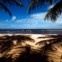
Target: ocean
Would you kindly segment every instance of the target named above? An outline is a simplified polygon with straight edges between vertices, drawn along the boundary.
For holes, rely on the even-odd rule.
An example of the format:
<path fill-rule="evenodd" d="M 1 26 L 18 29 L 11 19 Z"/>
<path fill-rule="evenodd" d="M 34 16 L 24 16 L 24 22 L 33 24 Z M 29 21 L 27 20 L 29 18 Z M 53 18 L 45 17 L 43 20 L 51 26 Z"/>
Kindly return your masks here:
<path fill-rule="evenodd" d="M 18 33 L 23 34 L 57 34 L 62 35 L 62 29 L 0 29 L 0 34 L 9 34 L 7 33 L 12 34 L 20 34 Z"/>

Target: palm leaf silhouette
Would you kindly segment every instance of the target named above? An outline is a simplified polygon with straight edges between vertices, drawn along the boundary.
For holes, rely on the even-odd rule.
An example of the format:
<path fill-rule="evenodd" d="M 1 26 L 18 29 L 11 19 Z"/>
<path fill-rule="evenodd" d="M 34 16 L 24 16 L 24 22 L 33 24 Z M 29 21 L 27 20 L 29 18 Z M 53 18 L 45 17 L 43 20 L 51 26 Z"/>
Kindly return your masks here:
<path fill-rule="evenodd" d="M 17 4 L 17 5 L 22 7 L 24 5 L 22 3 L 17 0 L 2 0 L 2 2 L 10 5 L 14 5 L 14 3 Z"/>
<path fill-rule="evenodd" d="M 45 4 L 51 4 L 56 0 L 31 0 L 30 3 L 29 7 L 28 8 L 28 12 L 29 14 L 31 10 L 34 9 L 36 8 L 34 7 L 38 7 L 36 6 L 41 7 Z"/>
<path fill-rule="evenodd" d="M 60 14 L 61 16 L 62 10 L 62 0 L 61 0 L 55 4 L 52 8 L 48 10 L 48 12 L 45 17 L 45 19 L 50 19 L 51 21 L 55 21 L 57 18 L 57 16 L 58 18 Z M 45 4 L 51 4 L 57 0 L 32 0 L 29 2 L 31 2 L 28 8 L 28 12 L 29 14 L 31 10 L 36 8 L 37 7 L 41 7 Z"/>
<path fill-rule="evenodd" d="M 43 43 L 46 44 L 42 47 L 41 48 L 41 49 L 44 53 L 42 54 L 45 54 L 46 51 L 53 51 L 54 49 L 53 44 L 57 45 L 55 44 L 60 45 L 62 44 L 62 37 L 58 37 L 62 35 L 57 35 L 57 38 L 54 37 L 54 39 L 44 40 L 37 43 L 37 44 L 42 45 Z M 47 42 L 50 42 L 48 45 Z"/>
<path fill-rule="evenodd" d="M 53 61 L 51 62 L 61 61 L 62 52 L 61 54 L 62 50 L 62 38 L 58 38 L 54 40 L 53 41 L 53 42 L 49 44 L 46 44 L 42 49 L 43 55 L 44 53 L 47 57 L 47 61 L 50 61 L 48 62 Z M 60 53 L 60 57 L 59 55 Z"/>
<path fill-rule="evenodd" d="M 0 3 L 0 8 L 4 9 L 5 11 L 9 13 L 10 17 L 12 15 L 10 10 L 1 2 Z"/>
<path fill-rule="evenodd" d="M 30 38 L 29 36 L 19 35 L 14 35 L 10 37 L 10 39 L 18 41 L 16 42 L 18 43 L 22 43 L 27 41 L 32 42 L 34 42 L 34 39 Z"/>
<path fill-rule="evenodd" d="M 18 5 L 22 7 L 24 5 L 21 3 L 17 1 L 19 0 L 14 0 L 14 2 Z"/>
<path fill-rule="evenodd" d="M 27 41 L 33 42 L 35 41 L 31 38 L 27 36 L 20 35 L 10 36 L 6 35 L 2 37 L 0 37 L 0 46 L 1 44 L 0 48 L 1 46 L 1 51 L 3 51 L 9 49 L 11 49 L 9 48 L 13 46 L 13 41 L 16 40 L 17 40 L 17 43 L 21 43 Z M 20 44 L 20 46 L 21 46 L 21 45 Z"/>
<path fill-rule="evenodd" d="M 60 17 L 59 16 L 62 12 L 62 0 L 60 1 L 56 4 L 53 6 L 54 7 L 50 9 L 46 15 L 45 19 L 50 19 L 54 21 L 58 18 L 56 17 Z"/>
<path fill-rule="evenodd" d="M 2 37 L 0 37 L 0 46 L 2 46 L 2 47 L 0 47 L 0 54 L 3 52 L 4 53 L 6 51 L 6 54 L 3 55 L 3 57 L 0 58 L 0 62 L 3 61 L 3 62 L 35 62 L 36 61 L 36 62 L 48 62 L 48 61 L 52 61 L 48 59 L 53 59 L 50 56 L 57 51 L 57 49 L 59 48 L 60 51 L 59 52 L 61 55 L 62 53 L 60 53 L 61 52 L 61 47 L 62 47 L 62 36 L 61 35 L 56 35 L 56 36 L 50 35 L 50 37 L 52 37 L 53 39 L 50 39 L 50 40 L 44 40 L 44 41 L 41 41 L 41 43 L 36 43 L 42 45 L 42 42 L 46 42 L 47 41 L 48 42 L 49 41 L 50 43 L 49 44 L 45 44 L 46 45 L 40 48 L 40 52 L 36 52 L 36 51 L 34 51 L 31 49 L 31 46 L 27 44 L 27 45 L 23 46 L 23 45 L 22 46 L 20 42 L 25 42 L 25 41 L 33 41 L 34 40 L 29 37 L 29 36 L 24 36 L 24 35 L 12 35 L 12 36 L 8 36 L 8 35 L 2 36 Z M 18 41 L 18 44 L 15 45 L 14 46 L 12 42 L 13 40 L 20 40 Z M 56 56 L 53 55 L 53 58 L 55 58 Z M 47 37 L 49 37 L 48 35 Z M 5 39 L 5 41 L 3 39 Z M 51 52 L 51 54 L 49 54 Z M 52 60 L 53 62 L 54 60 Z M 7 36 L 5 37 L 5 36 Z M 51 42 L 51 41 L 53 41 Z M 58 46 L 56 47 L 56 46 Z M 59 47 L 57 48 L 57 47 Z M 3 60 L 3 59 L 5 59 Z M 3 37 L 3 38 L 2 37 Z M 41 37 L 40 37 L 41 38 Z M 11 39 L 11 40 L 10 40 Z M 23 40 L 23 41 L 22 41 Z M 40 41 L 39 41 L 40 42 Z M 59 54 L 58 54 L 59 55 Z M 5 60 L 5 61 L 4 60 Z"/>
<path fill-rule="evenodd" d="M 62 39 L 62 35 L 50 35 L 43 38 L 50 38 L 52 39 L 43 40 L 36 43 L 36 45 L 39 44 L 39 45 L 43 44 L 47 44 L 49 41 L 49 44 L 53 42 L 58 41 Z M 41 38 L 42 40 L 42 37 L 38 37 Z"/>
<path fill-rule="evenodd" d="M 31 47 L 28 45 L 26 45 L 25 47 L 21 47 L 26 49 L 25 50 L 19 57 L 16 61 L 17 62 L 36 62 L 34 61 L 39 62 L 43 62 L 41 61 L 46 62 L 46 57 L 41 55 L 41 53 L 36 53 L 38 52 L 31 51 Z"/>
<path fill-rule="evenodd" d="M 10 54 L 15 55 L 16 58 L 18 53 L 18 55 L 21 54 L 21 51 L 25 52 L 23 51 L 26 50 L 27 52 L 30 51 L 30 46 L 28 45 L 24 45 L 26 46 L 21 45 L 21 42 L 29 41 L 32 42 L 34 40 L 30 38 L 30 37 L 22 35 L 16 35 L 8 36 L 10 35 L 5 35 L 1 37 L 0 38 L 0 53 L 2 56 L 1 55 L 0 60 L 4 61 L 2 60 L 5 59 L 6 61 L 6 62 L 11 59 L 11 61 L 14 61 L 15 58 L 11 58 L 14 56 L 10 56 L 12 55 Z M 14 40 L 17 40 L 17 44 L 15 46 L 13 43 Z M 14 51 L 13 52 L 13 50 L 14 50 Z M 8 54 L 8 52 L 9 52 L 9 53 Z"/>
<path fill-rule="evenodd" d="M 0 8 L 6 10 L 4 11 L 8 12 L 9 15 L 12 16 L 12 14 L 10 10 L 7 6 L 9 4 L 10 5 L 14 5 L 14 3 L 21 7 L 24 5 L 17 0 L 1 0 L 0 3 Z"/>

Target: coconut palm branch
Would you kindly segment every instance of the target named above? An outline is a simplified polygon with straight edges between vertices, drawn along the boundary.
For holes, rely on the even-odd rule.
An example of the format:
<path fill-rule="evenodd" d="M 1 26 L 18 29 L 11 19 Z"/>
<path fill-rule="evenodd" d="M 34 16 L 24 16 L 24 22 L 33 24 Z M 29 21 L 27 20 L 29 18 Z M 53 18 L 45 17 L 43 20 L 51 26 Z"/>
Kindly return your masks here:
<path fill-rule="evenodd" d="M 1 2 L 0 3 L 0 8 L 6 10 L 4 11 L 9 12 L 7 13 L 11 16 L 12 15 L 10 10 Z"/>
<path fill-rule="evenodd" d="M 41 7 L 45 4 L 51 4 L 56 0 L 30 0 L 30 4 L 28 8 L 28 12 L 29 14 L 31 10 L 36 8 L 37 6 L 40 7 Z"/>
<path fill-rule="evenodd" d="M 62 11 L 62 0 L 60 1 L 51 8 L 46 15 L 45 19 L 50 19 L 54 21 L 58 18 L 56 17 L 60 17 L 58 16 L 61 15 Z"/>
<path fill-rule="evenodd" d="M 45 38 L 48 38 L 49 36 L 50 39 L 41 40 L 35 44 L 38 45 L 41 47 L 40 49 L 42 53 L 41 52 L 42 56 L 44 54 L 48 54 L 44 51 L 53 51 L 55 49 L 53 45 L 53 44 L 57 44 L 61 45 L 62 43 L 62 35 L 50 35 Z M 42 39 L 42 37 L 39 38 Z"/>
<path fill-rule="evenodd" d="M 3 3 L 6 4 L 4 3 L 11 5 L 15 4 L 13 3 L 17 4 L 17 5 L 22 7 L 24 5 L 22 3 L 17 0 L 2 0 Z"/>
<path fill-rule="evenodd" d="M 62 47 L 62 38 L 55 38 L 55 39 L 52 39 L 47 41 L 45 40 L 43 42 L 41 41 L 41 42 L 39 42 L 37 44 L 39 44 L 41 46 L 43 43 L 45 44 L 44 46 L 40 48 L 40 49 L 42 53 L 41 53 L 42 55 L 46 55 L 46 56 L 48 55 L 48 52 L 52 52 L 52 51 L 54 52 L 54 51 L 56 51 L 56 49 L 54 45 L 58 46 L 58 48 L 61 48 L 59 47 L 60 46 Z M 48 45 L 47 43 L 44 43 L 49 41 L 50 42 Z M 51 42 L 51 41 L 53 41 Z M 48 60 L 48 59 L 47 59 Z"/>
<path fill-rule="evenodd" d="M 44 44 L 49 44 L 55 40 L 57 39 L 47 39 L 49 40 L 45 40 L 37 42 L 36 45 L 39 44 L 39 45 Z"/>
<path fill-rule="evenodd" d="M 61 15 L 62 11 L 62 0 L 59 1 L 59 2 L 55 4 L 52 8 L 48 10 L 48 12 L 45 17 L 45 19 L 49 20 L 47 19 L 49 19 L 53 21 L 54 21 L 58 18 L 56 17 L 60 17 L 58 16 Z M 28 8 L 28 12 L 29 14 L 31 10 L 36 8 L 37 6 L 40 7 L 41 7 L 45 4 L 51 4 L 57 0 L 31 0 L 31 3 Z"/>
<path fill-rule="evenodd" d="M 34 42 L 34 39 L 30 38 L 29 36 L 19 35 L 12 35 L 14 36 L 9 36 L 9 39 L 13 40 L 17 40 L 18 43 L 27 41 Z"/>
<path fill-rule="evenodd" d="M 39 45 L 44 44 L 48 44 L 52 43 L 61 42 L 62 40 L 62 35 L 58 35 L 54 36 L 55 35 L 50 35 L 50 38 L 52 39 L 49 39 L 37 42 L 36 45 L 39 44 Z"/>
<path fill-rule="evenodd" d="M 5 50 L 7 47 L 9 50 L 9 46 L 10 48 L 13 44 L 14 46 L 13 41 L 16 40 L 15 43 L 17 40 L 17 44 L 20 44 L 23 42 L 28 41 L 33 42 L 35 41 L 31 38 L 27 36 L 20 35 L 10 36 L 6 35 L 1 37 L 0 38 L 0 46 L 2 50 L 1 51 Z M 21 46 L 22 45 L 20 45 L 20 46 Z"/>
<path fill-rule="evenodd" d="M 13 45 L 11 41 L 7 40 L 3 41 L 5 40 L 0 40 L 0 53 L 3 53 L 5 51 L 10 50 L 11 46 Z"/>
<path fill-rule="evenodd" d="M 4 9 L 7 13 L 8 12 L 9 15 L 12 16 L 12 14 L 10 10 L 7 6 L 9 4 L 10 5 L 14 5 L 14 3 L 21 7 L 24 5 L 17 0 L 1 0 L 0 3 L 0 8 Z"/>
<path fill-rule="evenodd" d="M 14 2 L 18 5 L 22 7 L 24 5 L 21 3 L 17 1 L 19 0 L 14 0 Z"/>

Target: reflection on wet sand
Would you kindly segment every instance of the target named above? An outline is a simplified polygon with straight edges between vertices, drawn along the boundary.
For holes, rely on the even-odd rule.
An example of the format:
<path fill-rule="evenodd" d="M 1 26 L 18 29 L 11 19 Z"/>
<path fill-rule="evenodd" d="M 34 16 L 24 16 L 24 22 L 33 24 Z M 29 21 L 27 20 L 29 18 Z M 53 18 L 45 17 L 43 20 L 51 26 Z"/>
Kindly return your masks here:
<path fill-rule="evenodd" d="M 61 35 L 53 34 L 55 35 L 51 34 L 46 35 L 48 34 L 0 34 L 0 62 L 36 62 L 34 61 L 39 62 L 62 62 L 62 35 Z"/>

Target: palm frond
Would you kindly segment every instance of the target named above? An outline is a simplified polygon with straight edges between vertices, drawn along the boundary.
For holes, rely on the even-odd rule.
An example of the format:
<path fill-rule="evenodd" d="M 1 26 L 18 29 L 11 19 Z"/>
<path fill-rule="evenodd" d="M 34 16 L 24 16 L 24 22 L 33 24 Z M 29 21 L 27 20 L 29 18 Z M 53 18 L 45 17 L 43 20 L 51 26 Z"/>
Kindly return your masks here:
<path fill-rule="evenodd" d="M 52 43 L 61 42 L 62 40 L 62 35 L 50 35 L 49 39 L 50 37 L 50 39 L 40 41 L 36 43 L 36 45 L 39 44 L 39 45 L 44 44 L 50 43 L 48 44 Z"/>
<path fill-rule="evenodd" d="M 13 5 L 14 1 L 15 0 L 2 0 L 1 2 L 7 5 L 8 4 L 9 5 Z"/>
<path fill-rule="evenodd" d="M 10 10 L 1 2 L 0 3 L 0 8 L 4 9 L 5 11 L 9 13 L 10 16 L 12 16 L 12 14 Z"/>
<path fill-rule="evenodd" d="M 34 39 L 30 38 L 29 36 L 19 35 L 17 35 L 13 36 L 15 35 L 9 37 L 13 40 L 25 41 L 30 41 L 34 42 Z"/>
<path fill-rule="evenodd" d="M 12 5 L 15 3 L 20 6 L 22 7 L 24 5 L 17 0 L 2 0 L 2 2 L 7 4 Z"/>
<path fill-rule="evenodd" d="M 17 5 L 22 7 L 24 5 L 17 0 L 14 0 L 14 1 Z"/>
<path fill-rule="evenodd" d="M 12 5 L 17 4 L 17 5 L 22 7 L 24 5 L 17 0 L 1 0 L 0 3 L 0 7 L 5 10 L 5 11 L 9 13 L 10 16 L 12 16 L 12 14 L 8 7 L 6 6 L 8 5 Z"/>
<path fill-rule="evenodd" d="M 56 4 L 55 3 L 54 7 L 49 10 L 45 17 L 45 19 L 50 19 L 54 21 L 58 18 L 56 17 L 60 17 L 59 16 L 62 12 L 62 0 L 60 1 Z"/>
<path fill-rule="evenodd" d="M 34 1 L 32 1 L 28 8 L 28 11 L 26 12 L 30 13 L 31 9 L 34 9 L 35 8 L 35 4 Z"/>
<path fill-rule="evenodd" d="M 12 42 L 8 40 L 0 40 L 0 53 L 4 53 L 3 52 L 10 49 L 12 45 Z"/>
<path fill-rule="evenodd" d="M 39 7 L 41 7 L 45 4 L 51 4 L 56 0 L 30 0 L 30 4 L 28 8 L 28 12 L 29 14 L 31 10 L 38 6 Z"/>

